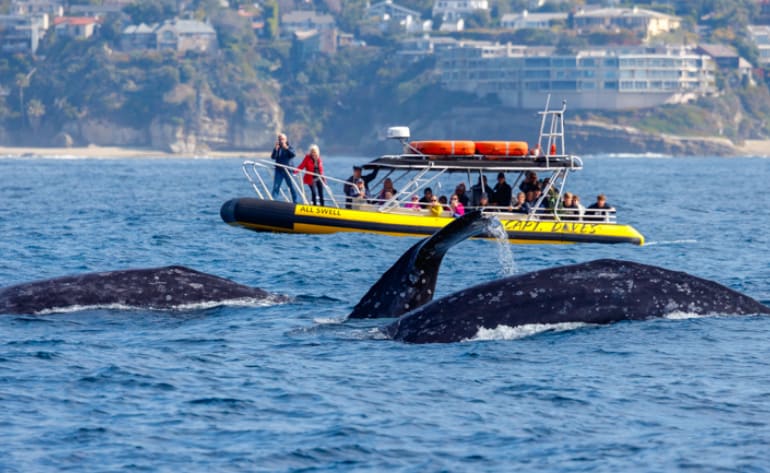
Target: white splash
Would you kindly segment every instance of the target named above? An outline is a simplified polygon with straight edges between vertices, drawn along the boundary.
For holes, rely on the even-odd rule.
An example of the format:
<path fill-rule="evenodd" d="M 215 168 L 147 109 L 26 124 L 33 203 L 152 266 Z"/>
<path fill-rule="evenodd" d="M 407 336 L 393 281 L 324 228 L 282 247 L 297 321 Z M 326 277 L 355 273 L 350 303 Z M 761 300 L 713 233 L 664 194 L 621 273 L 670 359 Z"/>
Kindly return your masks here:
<path fill-rule="evenodd" d="M 475 336 L 463 341 L 479 341 L 502 340 L 514 340 L 524 338 L 548 331 L 558 332 L 572 330 L 589 325 L 582 322 L 564 322 L 566 323 L 548 324 L 529 324 L 513 327 L 504 325 L 500 325 L 493 329 L 488 329 L 481 326 Z"/>
<path fill-rule="evenodd" d="M 693 239 L 680 239 L 682 240 L 659 241 L 645 242 L 644 246 L 653 246 L 657 245 L 662 246 L 668 245 L 689 244 L 694 244 L 698 242 L 697 240 Z"/>
<path fill-rule="evenodd" d="M 679 311 L 675 311 L 670 313 L 663 316 L 663 318 L 673 320 L 682 320 L 700 318 L 707 317 L 707 315 L 700 314 L 688 312 Z"/>
<path fill-rule="evenodd" d="M 510 276 L 516 274 L 516 266 L 506 230 L 498 218 L 493 215 L 487 219 L 486 229 L 495 239 L 497 244 L 498 260 L 501 264 L 500 275 L 502 277 Z"/>
<path fill-rule="evenodd" d="M 341 317 L 319 317 L 312 319 L 316 324 L 323 325 L 327 325 L 340 324 L 346 321 L 347 317 L 343 316 Z"/>
<path fill-rule="evenodd" d="M 80 305 L 74 305 L 66 307 L 56 307 L 36 312 L 35 315 L 43 315 L 69 313 L 91 310 L 113 310 L 130 311 L 141 310 L 164 311 L 179 311 L 204 310 L 222 306 L 235 307 L 268 307 L 285 302 L 277 298 L 268 297 L 266 298 L 241 298 L 224 300 L 200 302 L 176 305 L 168 308 L 142 307 L 114 303 L 110 304 Z"/>

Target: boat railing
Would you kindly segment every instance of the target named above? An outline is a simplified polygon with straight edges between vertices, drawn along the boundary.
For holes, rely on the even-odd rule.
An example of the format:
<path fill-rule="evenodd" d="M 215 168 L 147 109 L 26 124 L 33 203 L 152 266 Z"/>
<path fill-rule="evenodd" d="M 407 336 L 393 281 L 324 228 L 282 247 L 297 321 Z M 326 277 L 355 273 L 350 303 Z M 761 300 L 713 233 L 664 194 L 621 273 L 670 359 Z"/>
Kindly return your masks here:
<path fill-rule="evenodd" d="M 300 196 L 303 204 L 310 205 L 306 192 L 299 173 L 302 171 L 315 177 L 319 177 L 324 191 L 325 200 L 328 197 L 337 209 L 340 207 L 337 197 L 329 186 L 329 182 L 335 182 L 343 185 L 348 184 L 353 184 L 347 181 L 328 176 L 302 170 L 295 167 L 281 164 L 270 161 L 258 161 L 246 160 L 243 164 L 242 168 L 245 175 L 251 184 L 254 190 L 260 199 L 270 200 L 274 200 L 271 187 L 259 171 L 261 170 L 271 174 L 277 169 L 284 169 L 287 173 L 286 178 L 288 185 L 293 186 L 298 195 Z M 282 199 L 287 202 L 292 202 L 290 197 L 282 187 L 279 191 Z"/>
<path fill-rule="evenodd" d="M 351 209 L 385 212 L 430 214 L 429 209 L 421 202 L 417 208 L 410 198 L 427 187 L 434 185 L 447 170 L 440 167 L 436 168 L 428 167 L 419 171 L 400 187 L 396 194 L 387 199 L 372 197 L 362 199 L 336 194 L 328 184 L 333 183 L 341 186 L 354 185 L 354 183 L 326 175 L 322 175 L 266 160 L 245 160 L 242 166 L 243 171 L 258 197 L 265 200 L 275 200 L 272 194 L 272 181 L 274 172 L 278 169 L 283 169 L 287 172 L 286 180 L 289 185 L 293 186 L 302 203 L 306 205 L 311 205 L 306 189 L 302 182 L 301 171 L 320 178 L 324 192 L 325 206 L 337 208 L 347 207 Z M 609 223 L 616 223 L 616 214 L 614 210 L 602 210 L 586 209 L 580 212 L 578 209 L 546 208 L 551 188 L 556 192 L 555 201 L 563 194 L 563 182 L 550 181 L 540 198 L 527 214 L 514 210 L 512 206 L 491 206 L 477 207 L 469 206 L 466 210 L 477 208 L 515 220 Z M 282 185 L 280 192 L 280 199 L 286 202 L 293 202 Z M 451 211 L 445 210 L 443 216 L 451 216 Z"/>

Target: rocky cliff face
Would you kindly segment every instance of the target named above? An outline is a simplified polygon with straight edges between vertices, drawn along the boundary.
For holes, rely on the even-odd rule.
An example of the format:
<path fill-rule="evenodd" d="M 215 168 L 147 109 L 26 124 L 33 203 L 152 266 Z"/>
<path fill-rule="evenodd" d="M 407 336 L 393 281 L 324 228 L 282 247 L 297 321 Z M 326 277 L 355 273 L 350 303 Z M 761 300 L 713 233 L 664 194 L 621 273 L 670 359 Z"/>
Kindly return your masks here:
<path fill-rule="evenodd" d="M 380 123 L 370 128 L 363 134 L 361 145 L 362 154 L 376 154 L 394 151 L 385 141 L 385 131 L 388 126 L 399 125 L 409 125 L 413 140 L 442 140 L 446 139 L 465 140 L 496 140 L 527 141 L 532 148 L 536 144 L 541 124 L 541 117 L 534 111 L 491 110 L 486 108 L 456 107 L 451 112 L 422 118 L 406 123 Z M 565 140 L 569 152 L 580 155 L 591 154 L 653 154 L 725 156 L 737 154 L 737 148 L 728 138 L 692 137 L 647 133 L 631 127 L 625 127 L 599 122 L 582 122 L 566 119 L 565 124 Z M 327 143 L 327 148 L 335 149 L 338 143 Z"/>
<path fill-rule="evenodd" d="M 134 128 L 121 125 L 105 119 L 87 119 L 68 123 L 52 139 L 52 144 L 70 143 L 76 146 L 85 146 L 89 145 L 110 146 L 147 147 L 173 153 L 189 153 L 204 152 L 210 149 L 270 149 L 275 141 L 275 134 L 281 127 L 282 114 L 277 104 L 267 101 L 261 106 L 249 107 L 244 113 L 244 119 L 240 121 L 232 118 L 201 116 L 195 124 L 186 126 L 165 122 L 158 118 L 154 119 L 146 128 Z"/>

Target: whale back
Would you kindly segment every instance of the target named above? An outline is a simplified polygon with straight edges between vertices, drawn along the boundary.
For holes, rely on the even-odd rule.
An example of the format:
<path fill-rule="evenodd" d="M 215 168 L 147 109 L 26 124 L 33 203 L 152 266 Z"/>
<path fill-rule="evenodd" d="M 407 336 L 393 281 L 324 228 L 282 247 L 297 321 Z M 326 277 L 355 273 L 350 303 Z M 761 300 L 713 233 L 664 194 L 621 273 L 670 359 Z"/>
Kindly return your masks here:
<path fill-rule="evenodd" d="M 402 255 L 397 262 L 386 271 L 361 299 L 350 314 L 348 318 L 378 318 L 397 317 L 432 300 L 440 266 L 444 256 L 449 249 L 463 240 L 484 233 L 490 220 L 482 215 L 480 211 L 472 211 L 451 222 L 433 235 L 418 242 Z"/>
<path fill-rule="evenodd" d="M 260 289 L 239 284 L 229 280 L 180 266 L 125 270 L 83 274 L 25 283 L 0 289 L 0 313 L 32 314 L 78 307 L 102 307 L 111 306 L 158 309 L 170 309 L 190 304 L 224 301 L 249 298 L 263 299 L 269 297 L 282 298 Z"/>
<path fill-rule="evenodd" d="M 634 320 L 665 316 L 673 313 L 741 315 L 770 313 L 770 308 L 747 296 L 715 282 L 684 273 L 628 261 L 604 259 L 532 272 L 478 285 L 450 295 L 412 311 L 384 329 L 393 338 L 409 342 L 420 343 L 461 341 L 475 336 L 480 328 L 493 329 L 502 325 L 512 327 L 530 324 L 552 324 L 568 322 L 603 324 L 624 320 Z"/>

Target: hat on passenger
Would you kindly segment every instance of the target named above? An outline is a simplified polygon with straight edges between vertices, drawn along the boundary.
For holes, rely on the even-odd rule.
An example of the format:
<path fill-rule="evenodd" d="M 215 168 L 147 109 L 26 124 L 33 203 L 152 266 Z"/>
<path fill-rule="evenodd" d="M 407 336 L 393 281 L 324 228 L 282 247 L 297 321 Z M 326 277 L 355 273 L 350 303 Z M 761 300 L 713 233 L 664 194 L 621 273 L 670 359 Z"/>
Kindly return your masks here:
<path fill-rule="evenodd" d="M 504 178 L 505 178 L 505 176 L 503 172 L 499 172 L 497 175 L 497 179 Z"/>
<path fill-rule="evenodd" d="M 361 171 L 362 169 L 362 167 L 357 165 L 354 165 L 353 168 L 354 172 L 356 170 Z"/>

